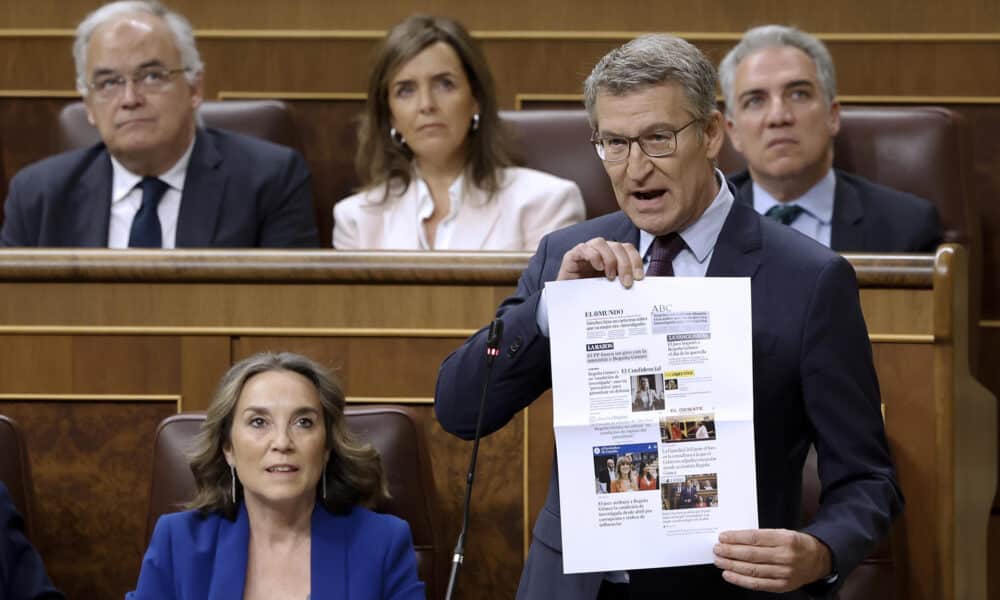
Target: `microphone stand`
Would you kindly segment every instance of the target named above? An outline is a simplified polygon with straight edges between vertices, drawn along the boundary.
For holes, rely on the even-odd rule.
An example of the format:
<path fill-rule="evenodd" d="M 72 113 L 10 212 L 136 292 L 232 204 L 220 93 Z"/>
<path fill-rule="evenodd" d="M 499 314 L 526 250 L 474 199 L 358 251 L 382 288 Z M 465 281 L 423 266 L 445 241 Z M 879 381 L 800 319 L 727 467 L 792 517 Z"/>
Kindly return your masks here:
<path fill-rule="evenodd" d="M 462 527 L 453 554 L 452 565 L 448 582 L 445 600 L 451 600 L 455 587 L 460 566 L 464 559 L 465 547 L 469 521 L 471 501 L 471 496 L 478 453 L 481 436 L 482 422 L 488 386 L 495 359 L 499 354 L 499 349 L 502 337 L 503 323 L 500 319 L 495 319 L 490 326 L 487 340 L 486 357 L 487 370 L 483 383 L 479 409 L 466 485 L 464 502 Z"/>

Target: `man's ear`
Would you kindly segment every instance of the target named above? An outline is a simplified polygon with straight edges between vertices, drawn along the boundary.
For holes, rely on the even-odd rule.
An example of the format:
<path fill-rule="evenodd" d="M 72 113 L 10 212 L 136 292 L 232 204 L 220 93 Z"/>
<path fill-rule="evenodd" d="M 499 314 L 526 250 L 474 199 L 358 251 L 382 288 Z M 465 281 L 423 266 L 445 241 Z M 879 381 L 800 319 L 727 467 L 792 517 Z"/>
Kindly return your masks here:
<path fill-rule="evenodd" d="M 828 128 L 831 138 L 835 136 L 839 133 L 841 122 L 840 115 L 841 117 L 841 107 L 839 101 L 835 100 L 831 103 L 828 124 Z"/>
<path fill-rule="evenodd" d="M 719 155 L 725 136 L 725 129 L 724 120 L 721 112 L 717 110 L 713 110 L 709 117 L 707 122 L 704 127 L 706 155 L 709 160 L 714 161 Z"/>
<path fill-rule="evenodd" d="M 743 153 L 741 138 L 732 118 L 728 116 L 725 118 L 726 132 L 732 145 L 739 153 Z"/>

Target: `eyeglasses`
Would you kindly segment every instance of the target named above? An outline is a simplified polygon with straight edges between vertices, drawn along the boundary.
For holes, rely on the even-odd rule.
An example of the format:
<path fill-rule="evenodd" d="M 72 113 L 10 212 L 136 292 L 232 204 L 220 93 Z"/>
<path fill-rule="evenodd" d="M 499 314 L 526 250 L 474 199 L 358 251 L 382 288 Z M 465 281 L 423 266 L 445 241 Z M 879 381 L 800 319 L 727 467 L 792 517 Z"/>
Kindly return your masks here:
<path fill-rule="evenodd" d="M 661 130 L 633 137 L 614 136 L 602 137 L 596 137 L 596 132 L 590 141 L 594 145 L 598 155 L 603 161 L 612 163 L 625 161 L 629 156 L 631 147 L 633 142 L 637 142 L 641 150 L 649 157 L 662 157 L 671 155 L 676 151 L 678 134 L 700 119 L 694 119 L 676 130 Z"/>
<path fill-rule="evenodd" d="M 190 71 L 188 68 L 169 69 L 162 67 L 146 67 L 138 70 L 129 76 L 116 73 L 109 73 L 97 76 L 93 81 L 87 83 L 88 88 L 92 90 L 100 101 L 108 101 L 117 98 L 125 89 L 128 81 L 132 82 L 135 91 L 142 94 L 154 94 L 162 92 L 171 84 L 173 76 L 179 73 Z"/>

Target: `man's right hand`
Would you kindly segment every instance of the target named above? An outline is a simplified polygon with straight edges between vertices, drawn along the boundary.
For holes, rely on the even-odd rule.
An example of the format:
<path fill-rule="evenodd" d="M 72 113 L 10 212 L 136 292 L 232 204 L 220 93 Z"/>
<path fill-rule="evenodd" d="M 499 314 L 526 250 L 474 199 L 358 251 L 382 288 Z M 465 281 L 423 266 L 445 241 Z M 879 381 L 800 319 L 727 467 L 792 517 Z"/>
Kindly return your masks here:
<path fill-rule="evenodd" d="M 603 276 L 610 280 L 618 278 L 624 288 L 630 288 L 634 281 L 643 279 L 644 273 L 642 259 L 633 244 L 610 241 L 597 237 L 575 246 L 563 256 L 557 280 L 579 279 Z"/>

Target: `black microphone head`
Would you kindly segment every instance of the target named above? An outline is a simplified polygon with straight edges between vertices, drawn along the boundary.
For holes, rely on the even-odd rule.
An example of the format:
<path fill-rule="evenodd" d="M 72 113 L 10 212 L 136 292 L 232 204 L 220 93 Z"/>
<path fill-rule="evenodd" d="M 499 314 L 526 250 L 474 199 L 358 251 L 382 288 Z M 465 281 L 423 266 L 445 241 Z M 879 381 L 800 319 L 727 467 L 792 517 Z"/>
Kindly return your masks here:
<path fill-rule="evenodd" d="M 500 319 L 494 319 L 491 324 L 488 334 L 487 343 L 487 347 L 495 349 L 500 347 L 503 330 L 503 321 Z"/>

